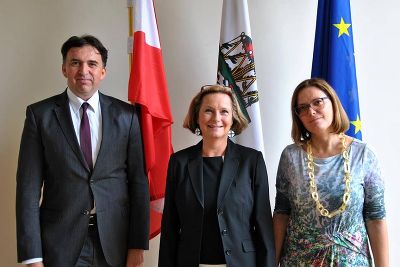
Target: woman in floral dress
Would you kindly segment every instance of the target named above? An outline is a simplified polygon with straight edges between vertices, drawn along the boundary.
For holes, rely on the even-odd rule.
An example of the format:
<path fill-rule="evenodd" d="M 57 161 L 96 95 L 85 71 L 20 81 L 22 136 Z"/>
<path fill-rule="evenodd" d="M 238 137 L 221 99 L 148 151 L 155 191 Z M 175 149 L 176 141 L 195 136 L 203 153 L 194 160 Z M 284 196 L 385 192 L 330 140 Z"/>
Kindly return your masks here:
<path fill-rule="evenodd" d="M 273 220 L 277 262 L 282 266 L 372 266 L 372 256 L 367 242 L 370 241 L 375 266 L 388 266 L 388 243 L 384 201 L 384 186 L 378 162 L 375 154 L 367 144 L 343 134 L 349 127 L 349 120 L 334 90 L 323 79 L 308 79 L 299 84 L 293 93 L 291 109 L 292 113 L 292 136 L 294 144 L 287 146 L 282 153 L 279 165 L 276 183 L 277 194 Z"/>

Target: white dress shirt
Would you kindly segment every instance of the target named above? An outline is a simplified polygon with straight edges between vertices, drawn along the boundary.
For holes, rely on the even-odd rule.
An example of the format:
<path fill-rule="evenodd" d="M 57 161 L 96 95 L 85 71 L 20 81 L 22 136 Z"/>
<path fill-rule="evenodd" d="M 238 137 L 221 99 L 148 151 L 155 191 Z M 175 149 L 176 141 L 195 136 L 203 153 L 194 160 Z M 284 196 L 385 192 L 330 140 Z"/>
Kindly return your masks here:
<path fill-rule="evenodd" d="M 79 144 L 80 144 L 80 127 L 82 115 L 83 109 L 82 111 L 81 105 L 86 101 L 89 105 L 87 112 L 90 126 L 91 136 L 92 153 L 93 167 L 95 166 L 96 161 L 100 147 L 102 138 L 102 122 L 101 109 L 99 99 L 99 94 L 97 90 L 95 93 L 89 100 L 85 101 L 77 96 L 68 88 L 67 91 L 71 116 L 76 136 Z"/>

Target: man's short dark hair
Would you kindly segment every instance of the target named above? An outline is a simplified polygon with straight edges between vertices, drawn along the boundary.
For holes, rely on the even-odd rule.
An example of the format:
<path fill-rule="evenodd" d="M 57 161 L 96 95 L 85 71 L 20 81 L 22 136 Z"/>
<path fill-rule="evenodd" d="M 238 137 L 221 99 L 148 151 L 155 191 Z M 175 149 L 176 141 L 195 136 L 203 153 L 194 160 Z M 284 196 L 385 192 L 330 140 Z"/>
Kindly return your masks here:
<path fill-rule="evenodd" d="M 106 66 L 108 55 L 108 51 L 99 40 L 95 37 L 91 35 L 84 35 L 80 37 L 76 36 L 75 36 L 70 37 L 63 45 L 62 44 L 61 51 L 63 59 L 63 63 L 65 63 L 68 51 L 72 48 L 77 47 L 82 47 L 86 45 L 89 45 L 97 49 L 101 56 L 104 67 Z"/>

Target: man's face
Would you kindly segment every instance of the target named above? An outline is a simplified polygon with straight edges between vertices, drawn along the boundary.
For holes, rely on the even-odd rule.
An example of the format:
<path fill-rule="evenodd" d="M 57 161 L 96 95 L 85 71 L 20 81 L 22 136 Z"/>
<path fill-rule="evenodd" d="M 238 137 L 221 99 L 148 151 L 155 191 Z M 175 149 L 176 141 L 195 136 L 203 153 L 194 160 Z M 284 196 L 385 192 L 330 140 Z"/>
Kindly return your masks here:
<path fill-rule="evenodd" d="M 68 86 L 73 93 L 84 100 L 88 99 L 95 93 L 99 86 L 101 80 L 103 80 L 106 74 L 106 70 L 103 64 L 101 56 L 97 49 L 89 45 L 86 45 L 82 47 L 72 47 L 67 53 L 66 59 L 62 66 L 62 70 L 63 74 L 67 79 Z"/>

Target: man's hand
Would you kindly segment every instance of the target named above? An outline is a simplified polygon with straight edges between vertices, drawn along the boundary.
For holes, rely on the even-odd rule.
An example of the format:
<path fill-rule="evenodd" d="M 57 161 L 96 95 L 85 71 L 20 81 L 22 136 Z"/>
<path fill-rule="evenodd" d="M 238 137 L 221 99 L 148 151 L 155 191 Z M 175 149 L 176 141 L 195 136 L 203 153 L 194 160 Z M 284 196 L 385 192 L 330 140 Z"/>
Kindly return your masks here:
<path fill-rule="evenodd" d="M 28 264 L 25 266 L 30 267 L 44 267 L 44 266 L 43 262 L 37 262 L 35 263 Z"/>
<path fill-rule="evenodd" d="M 126 264 L 126 267 L 143 267 L 144 259 L 144 250 L 138 249 L 129 249 L 128 252 Z"/>

